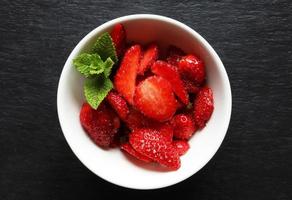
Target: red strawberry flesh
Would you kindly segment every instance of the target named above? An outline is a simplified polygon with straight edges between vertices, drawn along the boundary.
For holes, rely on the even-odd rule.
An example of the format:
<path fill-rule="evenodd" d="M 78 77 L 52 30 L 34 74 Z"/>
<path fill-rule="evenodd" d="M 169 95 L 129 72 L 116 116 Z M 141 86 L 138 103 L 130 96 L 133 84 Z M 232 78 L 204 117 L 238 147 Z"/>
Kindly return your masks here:
<path fill-rule="evenodd" d="M 120 56 L 122 55 L 125 49 L 126 43 L 126 32 L 122 24 L 116 24 L 112 30 L 110 34 L 111 36 L 116 49 L 117 55 Z"/>
<path fill-rule="evenodd" d="M 136 107 L 145 115 L 150 118 L 160 121 L 166 121 L 170 119 L 174 114 L 176 110 L 177 106 L 177 102 L 172 91 L 172 88 L 169 82 L 165 79 L 161 77 L 157 76 L 151 76 L 140 83 L 137 87 L 135 93 L 134 102 Z"/>
<path fill-rule="evenodd" d="M 140 61 L 141 51 L 141 47 L 138 45 L 134 45 L 127 50 L 124 56 L 120 66 L 114 78 L 114 83 L 115 89 L 130 103 L 128 104 L 133 104 L 133 98 L 135 91 L 136 83 L 137 69 L 139 65 Z"/>
<path fill-rule="evenodd" d="M 189 102 L 189 98 L 183 83 L 177 70 L 176 67 L 171 65 L 166 62 L 162 61 L 157 61 L 152 65 L 151 69 L 153 73 L 164 78 L 168 81 L 169 81 L 172 87 L 174 92 L 185 105 L 187 105 Z"/>
<path fill-rule="evenodd" d="M 143 75 L 145 71 L 147 71 L 155 61 L 158 57 L 158 46 L 156 44 L 152 44 L 148 46 L 148 47 L 145 51 L 142 57 L 139 68 L 138 69 L 138 74 Z"/>

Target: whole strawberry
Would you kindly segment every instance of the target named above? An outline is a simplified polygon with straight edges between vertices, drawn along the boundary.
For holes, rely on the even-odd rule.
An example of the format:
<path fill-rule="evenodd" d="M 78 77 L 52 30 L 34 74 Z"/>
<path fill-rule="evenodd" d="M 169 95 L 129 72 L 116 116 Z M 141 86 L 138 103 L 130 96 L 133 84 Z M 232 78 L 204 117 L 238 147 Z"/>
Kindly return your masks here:
<path fill-rule="evenodd" d="M 109 106 L 104 103 L 100 104 L 97 110 L 92 109 L 88 103 L 84 103 L 81 109 L 80 114 L 80 120 L 81 124 L 91 139 L 98 145 L 102 147 L 109 147 L 113 141 L 115 136 L 117 133 L 120 126 L 120 121 L 118 117 L 115 113 Z"/>
<path fill-rule="evenodd" d="M 175 138 L 185 140 L 189 140 L 196 130 L 196 127 L 194 123 L 193 118 L 191 114 L 176 114 L 171 121 L 171 123 L 173 127 L 174 133 L 173 133 Z"/>
<path fill-rule="evenodd" d="M 199 128 L 203 128 L 206 124 L 206 123 L 210 118 L 213 112 L 214 108 L 213 92 L 212 92 L 211 88 L 207 87 L 203 87 L 198 93 L 194 102 L 194 117 L 195 123 L 198 127 Z"/>
<path fill-rule="evenodd" d="M 178 65 L 179 71 L 182 77 L 192 81 L 196 84 L 201 84 L 204 82 L 206 73 L 205 72 L 205 67 L 203 61 L 194 55 L 190 54 L 181 58 L 178 63 Z"/>

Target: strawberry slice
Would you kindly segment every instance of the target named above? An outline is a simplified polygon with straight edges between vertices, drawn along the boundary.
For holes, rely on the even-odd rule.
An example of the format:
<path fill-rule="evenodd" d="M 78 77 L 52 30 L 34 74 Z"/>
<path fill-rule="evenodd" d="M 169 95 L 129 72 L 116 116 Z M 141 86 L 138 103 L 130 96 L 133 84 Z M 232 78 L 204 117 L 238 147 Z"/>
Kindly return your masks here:
<path fill-rule="evenodd" d="M 119 58 L 122 55 L 125 49 L 126 43 L 126 33 L 124 28 L 122 24 L 116 24 L 112 30 L 110 34 L 111 36 L 116 49 L 117 55 Z"/>
<path fill-rule="evenodd" d="M 157 76 L 151 76 L 146 79 L 139 84 L 136 89 L 134 99 L 135 106 L 145 115 L 150 118 L 160 121 L 167 121 L 172 117 L 176 110 L 177 106 L 177 102 L 172 91 L 172 88 L 169 82 L 165 79 L 161 77 Z"/>
<path fill-rule="evenodd" d="M 173 139 L 173 133 L 174 131 L 172 127 L 169 123 L 163 123 L 165 124 L 160 124 L 158 127 L 156 124 L 156 130 L 158 130 L 161 135 L 165 137 L 166 141 L 171 143 Z"/>
<path fill-rule="evenodd" d="M 148 157 L 164 166 L 165 166 L 172 170 L 177 170 L 180 166 L 180 159 L 178 153 L 172 144 L 173 143 L 169 143 L 163 135 L 159 134 L 159 131 L 150 129 L 138 129 L 134 131 L 129 135 L 129 141 L 133 148 L 138 152 Z"/>
<path fill-rule="evenodd" d="M 168 122 L 164 123 L 153 120 L 143 115 L 143 114 L 136 110 L 132 108 L 131 108 L 126 120 L 125 119 L 126 124 L 131 131 L 138 129 L 147 128 L 158 130 L 157 131 L 167 139 L 167 141 L 172 142 L 173 136 L 173 127 Z"/>
<path fill-rule="evenodd" d="M 167 57 L 166 59 L 169 64 L 176 66 L 178 66 L 178 63 L 182 57 L 183 56 L 185 55 L 185 52 L 184 52 L 179 48 L 175 46 L 172 45 L 171 44 L 167 50 Z"/>
<path fill-rule="evenodd" d="M 150 44 L 146 50 L 145 51 L 141 60 L 140 65 L 138 69 L 138 74 L 143 75 L 144 75 L 144 72 L 148 70 L 158 57 L 158 46 L 155 44 Z"/>
<path fill-rule="evenodd" d="M 148 124 L 143 127 L 139 128 L 147 128 L 158 131 L 158 133 L 164 137 L 165 137 L 166 141 L 169 141 L 167 142 L 171 143 L 173 139 L 173 133 L 174 131 L 172 125 L 168 122 L 160 122 L 153 120 L 149 119 Z"/>
<path fill-rule="evenodd" d="M 138 45 L 134 45 L 127 50 L 124 56 L 120 66 L 114 78 L 114 85 L 116 90 L 127 100 L 129 104 L 133 104 L 133 98 L 135 91 L 136 82 L 137 70 L 138 67 L 140 62 L 141 52 L 141 47 Z"/>
<path fill-rule="evenodd" d="M 172 144 L 173 144 L 173 145 L 176 149 L 179 155 L 180 156 L 184 155 L 189 149 L 190 147 L 188 142 L 184 140 L 174 140 Z"/>
<path fill-rule="evenodd" d="M 130 108 L 130 111 L 125 121 L 127 126 L 131 130 L 137 129 L 150 126 L 152 120 L 151 120 L 143 115 L 143 114 L 136 110 L 132 108 Z"/>
<path fill-rule="evenodd" d="M 200 128 L 203 128 L 206 124 L 206 123 L 210 118 L 213 112 L 214 108 L 214 104 L 213 93 L 210 87 L 204 87 L 198 93 L 194 102 L 194 117 L 196 125 Z"/>
<path fill-rule="evenodd" d="M 174 133 L 174 137 L 178 139 L 187 140 L 189 140 L 196 130 L 196 127 L 191 114 L 177 114 L 172 118 L 171 123 L 173 127 Z"/>
<path fill-rule="evenodd" d="M 164 123 L 153 120 L 143 115 L 143 114 L 136 110 L 132 108 L 130 108 L 130 111 L 125 121 L 126 124 L 129 129 L 133 131 L 133 130 L 138 129 L 145 128 L 149 128 L 157 130 L 161 133 L 160 134 L 167 138 L 168 142 L 172 142 L 173 134 L 173 130 L 172 126 L 168 123 Z"/>
<path fill-rule="evenodd" d="M 120 121 L 118 117 L 112 109 L 104 103 L 100 104 L 97 110 L 92 109 L 88 103 L 84 103 L 81 109 L 80 114 L 80 120 L 81 124 L 87 133 L 90 138 L 98 145 L 102 147 L 109 147 L 114 140 L 120 126 Z"/>
<path fill-rule="evenodd" d="M 147 163 L 152 162 L 153 160 L 146 156 L 145 156 L 142 154 L 138 152 L 128 143 L 125 143 L 121 145 L 120 148 L 126 152 L 139 160 L 143 161 Z"/>
<path fill-rule="evenodd" d="M 181 75 L 183 77 L 194 82 L 195 83 L 200 85 L 201 84 L 204 82 L 206 73 L 205 72 L 205 67 L 203 61 L 194 55 L 191 54 L 183 57 L 182 57 L 178 63 L 178 68 Z"/>
<path fill-rule="evenodd" d="M 171 65 L 166 62 L 162 61 L 157 61 L 152 65 L 151 70 L 154 74 L 155 74 L 164 78 L 168 81 L 169 81 L 172 86 L 174 92 L 185 105 L 187 105 L 189 102 L 189 98 L 185 88 L 184 89 L 184 84 L 182 80 L 181 81 L 180 76 L 178 72 L 175 67 Z"/>
<path fill-rule="evenodd" d="M 129 109 L 126 102 L 121 95 L 114 91 L 110 91 L 106 98 L 107 101 L 117 113 L 121 119 L 126 119 L 128 114 L 129 114 Z"/>

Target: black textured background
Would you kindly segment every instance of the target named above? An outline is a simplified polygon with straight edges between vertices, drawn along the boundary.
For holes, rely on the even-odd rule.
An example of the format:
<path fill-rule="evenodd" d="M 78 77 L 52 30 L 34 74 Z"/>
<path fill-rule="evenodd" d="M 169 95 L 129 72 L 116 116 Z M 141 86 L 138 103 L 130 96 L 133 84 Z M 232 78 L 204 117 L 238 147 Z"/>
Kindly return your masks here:
<path fill-rule="evenodd" d="M 105 1 L 76 1 L 0 0 L 0 76 L 1 80 L 0 93 L 0 199 L 108 199 L 112 197 L 146 199 L 161 198 L 166 195 L 182 199 L 222 199 L 227 200 L 240 199 L 277 199 L 284 200 L 292 199 L 292 79 L 292 4 L 291 0 L 255 1 L 160 1 L 156 0 L 146 1 Z M 231 82 L 233 98 L 233 108 L 230 126 L 226 137 L 220 149 L 212 160 L 199 172 L 180 184 L 159 190 L 149 191 L 139 191 L 122 188 L 103 181 L 84 167 L 72 153 L 64 138 L 59 125 L 56 109 L 56 95 L 59 76 L 67 56 L 82 37 L 94 28 L 111 19 L 121 16 L 136 13 L 152 13 L 172 17 L 189 25 L 205 37 L 218 53 L 226 68 Z"/>

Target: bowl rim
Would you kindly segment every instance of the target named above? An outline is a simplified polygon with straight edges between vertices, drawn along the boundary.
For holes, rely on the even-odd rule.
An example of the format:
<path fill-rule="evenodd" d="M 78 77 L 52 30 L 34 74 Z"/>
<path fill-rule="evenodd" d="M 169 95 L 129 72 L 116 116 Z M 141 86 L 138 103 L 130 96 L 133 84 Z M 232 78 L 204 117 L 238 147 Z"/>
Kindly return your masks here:
<path fill-rule="evenodd" d="M 128 15 L 116 18 L 106 22 L 95 28 L 83 37 L 74 48 L 71 52 L 66 61 L 62 70 L 58 85 L 57 94 L 57 110 L 60 126 L 67 143 L 73 152 L 83 165 L 96 175 L 106 181 L 119 186 L 132 189 L 146 190 L 151 189 L 158 189 L 171 186 L 181 182 L 185 180 L 193 175 L 202 169 L 214 156 L 220 147 L 227 133 L 231 117 L 232 105 L 232 98 L 230 82 L 225 68 L 221 60 L 215 51 L 212 47 L 201 35 L 191 28 L 185 24 L 181 22 L 171 18 L 159 15 L 153 14 L 134 14 L 132 15 Z M 132 185 L 125 185 L 119 182 L 117 182 L 108 179 L 101 174 L 99 174 L 93 169 L 87 165 L 85 161 L 80 158 L 79 154 L 75 148 L 70 143 L 68 137 L 69 134 L 64 133 L 66 132 L 63 126 L 64 122 L 61 116 L 61 98 L 60 89 L 64 83 L 62 80 L 64 79 L 66 69 L 68 68 L 72 60 L 75 55 L 85 43 L 102 30 L 112 26 L 117 23 L 121 23 L 127 21 L 137 20 L 140 19 L 148 19 L 161 21 L 175 25 L 197 38 L 200 43 L 210 52 L 210 54 L 218 64 L 221 75 L 223 75 L 223 85 L 226 89 L 227 111 L 227 116 L 225 116 L 225 122 L 223 130 L 225 131 L 218 146 L 216 146 L 211 156 L 195 170 L 184 176 L 179 177 L 175 181 L 168 183 L 157 185 L 152 186 L 154 187 L 136 187 Z"/>

